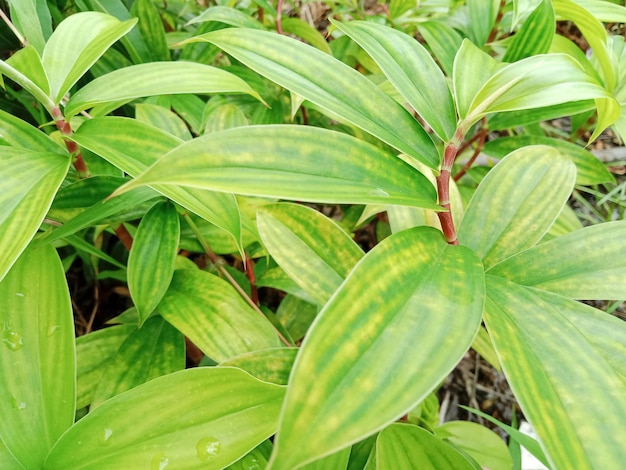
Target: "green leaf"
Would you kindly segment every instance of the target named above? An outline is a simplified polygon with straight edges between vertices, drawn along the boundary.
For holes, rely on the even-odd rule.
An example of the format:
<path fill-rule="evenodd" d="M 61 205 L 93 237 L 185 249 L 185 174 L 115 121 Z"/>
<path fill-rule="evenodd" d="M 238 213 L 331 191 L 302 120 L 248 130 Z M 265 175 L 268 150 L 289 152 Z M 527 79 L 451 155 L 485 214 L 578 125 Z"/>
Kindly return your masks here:
<path fill-rule="evenodd" d="M 150 51 L 153 61 L 167 61 L 171 59 L 168 47 L 162 18 L 156 6 L 152 0 L 135 0 L 132 4 L 131 13 L 139 19 L 137 26 L 144 40 Z"/>
<path fill-rule="evenodd" d="M 488 273 L 504 277 L 518 284 L 538 288 L 576 299 L 619 299 L 626 298 L 626 265 L 622 257 L 615 257 L 626 236 L 626 222 L 619 221 L 600 224 L 584 228 L 540 244 L 503 261 L 492 268 Z M 564 256 L 568 253 L 575 253 L 577 256 Z"/>
<path fill-rule="evenodd" d="M 58 442 L 48 457 L 44 469 L 51 470 L 65 468 L 76 470 L 95 468 L 162 468 L 169 466 L 188 469 L 223 468 L 236 461 L 273 433 L 276 427 L 276 418 L 284 395 L 284 387 L 259 381 L 243 371 L 232 368 L 207 368 L 203 367 L 178 372 L 155 379 L 107 401 L 76 423 Z"/>
<path fill-rule="evenodd" d="M 346 470 L 347 468 L 349 459 L 351 455 L 351 448 L 348 447 L 340 451 L 300 467 L 301 470 Z"/>
<path fill-rule="evenodd" d="M 34 151 L 57 153 L 67 155 L 65 148 L 60 145 L 49 137 L 46 134 L 30 124 L 4 111 L 0 110 L 0 145 L 6 145 Z"/>
<path fill-rule="evenodd" d="M 197 94 L 220 93 L 246 93 L 260 100 L 260 96 L 245 82 L 237 76 L 219 68 L 192 62 L 176 61 L 178 62 L 159 62 L 135 65 L 116 70 L 110 73 L 97 78 L 82 88 L 72 96 L 66 107 L 66 116 L 70 116 L 99 104 L 110 102 L 127 101 L 144 96 L 193 93 Z"/>
<path fill-rule="evenodd" d="M 332 52 L 329 44 L 321 33 L 314 27 L 306 21 L 295 17 L 282 18 L 281 24 L 284 32 L 294 35 L 302 39 L 314 47 L 332 56 Z"/>
<path fill-rule="evenodd" d="M 24 470 L 24 468 L 13 456 L 6 447 L 2 441 L 0 441 L 0 465 L 3 470 Z"/>
<path fill-rule="evenodd" d="M 48 452 L 55 442 L 73 423 L 75 408 L 75 371 L 74 324 L 71 304 L 62 264 L 54 248 L 46 246 L 38 249 L 27 248 L 0 284 L 0 321 L 2 325 L 2 344 L 0 348 L 0 367 L 3 372 L 0 376 L 0 413 L 3 418 L 0 422 L 0 439 L 24 468 L 40 468 Z"/>
<path fill-rule="evenodd" d="M 498 62 L 467 39 L 465 39 L 462 43 L 455 56 L 453 68 L 453 78 L 454 94 L 459 117 L 465 119 L 470 110 L 472 102 L 477 94 L 484 86 L 496 71 L 504 65 Z"/>
<path fill-rule="evenodd" d="M 468 127 L 488 113 L 519 110 L 555 105 L 566 102 L 590 99 L 604 99 L 603 105 L 598 105 L 599 120 L 612 124 L 620 114 L 619 105 L 606 90 L 597 84 L 594 78 L 586 74 L 580 65 L 570 56 L 562 54 L 546 54 L 533 56 L 503 67 L 491 76 L 474 97 L 461 126 Z M 591 140 L 604 129 L 598 126 Z"/>
<path fill-rule="evenodd" d="M 397 30 L 368 21 L 355 21 L 347 23 L 335 22 L 331 20 L 332 24 L 349 36 L 369 53 L 385 75 L 408 103 L 415 109 L 442 141 L 447 142 L 452 138 L 456 129 L 456 114 L 452 97 L 444 75 L 426 49 L 413 38 Z"/>
<path fill-rule="evenodd" d="M 448 76 L 452 76 L 455 57 L 462 44 L 463 39 L 457 31 L 448 25 L 444 23 L 432 21 L 428 21 L 418 24 L 417 29 L 424 38 L 433 54 L 437 59 Z"/>
<path fill-rule="evenodd" d="M 469 31 L 474 43 L 479 46 L 483 46 L 488 41 L 491 31 L 494 26 L 500 5 L 500 0 L 484 0 L 476 2 L 471 1 L 468 3 L 469 11 Z"/>
<path fill-rule="evenodd" d="M 43 65 L 41 58 L 39 54 L 34 47 L 29 45 L 21 49 L 7 59 L 6 63 L 23 74 L 29 79 L 46 94 L 50 94 L 50 86 Z"/>
<path fill-rule="evenodd" d="M 306 337 L 293 369 L 275 443 L 274 470 L 290 469 L 332 453 L 378 431 L 406 413 L 431 392 L 455 365 L 471 344 L 480 324 L 484 292 L 482 266 L 476 256 L 467 248 L 448 245 L 439 231 L 428 227 L 419 227 L 393 234 L 367 254 L 358 264 L 318 316 Z"/>
<path fill-rule="evenodd" d="M 551 0 L 542 0 L 524 22 L 522 26 L 517 30 L 511 42 L 502 59 L 505 62 L 514 62 L 534 55 L 548 53 L 555 33 L 555 15 Z"/>
<path fill-rule="evenodd" d="M 440 426 L 435 429 L 435 435 L 447 442 L 471 457 L 483 468 L 487 468 L 491 470 L 511 470 L 513 463 L 506 445 L 502 438 L 486 427 L 474 422 L 462 421 L 449 421 Z"/>
<path fill-rule="evenodd" d="M 207 41 L 219 47 L 260 74 L 317 105 L 331 114 L 351 123 L 432 168 L 439 167 L 440 156 L 432 141 L 421 126 L 404 108 L 389 97 L 368 79 L 353 69 L 325 53 L 291 38 L 270 32 L 248 29 L 224 29 L 196 37 L 192 41 Z"/>
<path fill-rule="evenodd" d="M 160 130 L 131 119 L 118 117 L 104 117 L 86 121 L 72 137 L 79 145 L 96 153 L 131 176 L 137 176 L 165 154 L 181 144 L 181 140 Z M 173 186 L 155 185 L 155 189 L 182 206 L 231 234 L 237 245 L 241 245 L 241 220 L 237 202 L 233 195 Z"/>
<path fill-rule="evenodd" d="M 185 345 L 183 335 L 159 316 L 155 316 L 144 323 L 140 329 L 133 331 L 121 345 L 114 356 L 110 358 L 106 366 L 92 397 L 90 411 L 110 398 L 155 378 L 181 370 L 185 368 Z"/>
<path fill-rule="evenodd" d="M 301 205 L 284 203 L 264 206 L 258 211 L 257 222 L 262 240 L 272 256 L 285 272 L 304 290 L 321 305 L 325 304 L 364 254 L 358 245 L 337 224 L 313 209 Z"/>
<path fill-rule="evenodd" d="M 36 152 L 20 148 L 0 146 L 0 171 L 3 181 L 3 189 L 0 193 L 0 246 L 2 253 L 0 260 L 0 280 L 4 277 L 13 264 L 34 236 L 51 204 L 55 194 L 66 174 L 70 163 L 68 156 L 47 152 Z"/>
<path fill-rule="evenodd" d="M 556 149 L 562 154 L 571 158 L 577 169 L 576 184 L 588 185 L 613 182 L 616 180 L 603 163 L 589 151 L 575 144 L 559 139 L 542 136 L 532 135 L 524 135 L 522 136 L 506 137 L 493 140 L 487 143 L 482 150 L 485 154 L 500 158 L 515 150 L 526 146 L 535 145 L 547 145 Z"/>
<path fill-rule="evenodd" d="M 488 268 L 513 255 L 536 244 L 548 230 L 561 211 L 573 189 L 576 171 L 570 159 L 559 153 L 556 149 L 545 146 L 528 146 L 513 152 L 500 162 L 485 178 L 470 201 L 458 231 L 460 243 L 474 250 L 483 261 L 484 265 Z"/>
<path fill-rule="evenodd" d="M 76 355 L 77 387 L 76 408 L 80 409 L 90 404 L 94 393 L 101 379 L 108 364 L 115 355 L 122 343 L 137 329 L 136 325 L 124 324 L 106 328 L 76 338 Z"/>
<path fill-rule="evenodd" d="M 485 321 L 501 361 L 505 374 L 525 416 L 535 429 L 554 468 L 619 468 L 626 459 L 626 449 L 618 437 L 626 419 L 626 408 L 618 404 L 626 392 L 626 369 L 623 358 L 626 353 L 626 325 L 620 320 L 597 310 L 557 295 L 518 285 L 499 277 L 488 275 Z M 610 412 L 605 409 L 607 403 L 615 403 Z M 602 426 L 589 426 L 600 418 Z"/>
<path fill-rule="evenodd" d="M 216 108 L 209 116 L 206 122 L 204 132 L 206 134 L 237 127 L 241 127 L 249 125 L 248 121 L 245 115 L 238 106 L 231 104 L 226 104 Z"/>
<path fill-rule="evenodd" d="M 112 16 L 97 12 L 81 12 L 69 16 L 59 24 L 54 32 L 50 37 L 43 51 L 42 61 L 50 82 L 51 96 L 54 103 L 58 104 L 70 89 L 104 53 L 110 46 L 128 32 L 137 21 L 134 19 L 121 22 Z"/>
<path fill-rule="evenodd" d="M 29 45 L 33 47 L 40 56 L 43 52 L 46 41 L 52 32 L 52 22 L 51 15 L 45 0 L 23 0 L 10 3 L 10 13 L 11 19 L 15 26 L 27 40 Z"/>
<path fill-rule="evenodd" d="M 229 359 L 220 363 L 219 366 L 236 367 L 244 370 L 260 380 L 281 385 L 287 384 L 294 360 L 299 349 L 297 348 L 276 348 L 272 349 L 259 350 L 243 354 Z"/>
<path fill-rule="evenodd" d="M 173 184 L 257 196 L 332 203 L 372 203 L 401 204 L 438 209 L 434 187 L 424 176 L 407 163 L 365 142 L 345 134 L 314 127 L 278 125 L 236 128 L 203 136 L 176 148 L 120 190 L 124 191 L 143 184 Z"/>
<path fill-rule="evenodd" d="M 143 103 L 135 104 L 135 118 L 139 121 L 160 129 L 184 141 L 192 140 L 192 136 L 186 124 L 177 114 L 162 106 Z"/>
<path fill-rule="evenodd" d="M 260 29 L 266 29 L 264 25 L 238 9 L 225 6 L 218 5 L 208 8 L 199 15 L 195 17 L 187 23 L 189 25 L 204 22 L 218 22 L 227 24 L 234 27 Z"/>
<path fill-rule="evenodd" d="M 197 270 L 180 270 L 175 272 L 169 288 L 157 309 L 162 316 L 186 336 L 208 356 L 215 361 L 220 362 L 247 352 L 282 346 L 273 328 L 265 317 L 251 308 L 240 296 L 231 285 L 216 276 L 206 272 Z"/>
<path fill-rule="evenodd" d="M 165 294 L 172 279 L 180 235 L 180 227 L 178 214 L 174 205 L 168 202 L 163 202 L 155 205 L 143 218 L 138 227 L 128 259 L 128 285 L 131 296 L 139 313 L 140 325 L 144 322 L 157 306 Z"/>
<path fill-rule="evenodd" d="M 475 469 L 463 455 L 436 436 L 422 428 L 409 424 L 394 423 L 380 432 L 377 438 L 375 451 L 370 458 L 375 460 L 375 469 L 382 470 L 408 469 L 433 470 L 447 469 L 472 470 Z"/>
<path fill-rule="evenodd" d="M 553 119 L 566 116 L 570 116 L 581 113 L 593 111 L 596 108 L 594 100 L 585 100 L 568 103 L 565 103 L 557 105 L 517 111 L 498 113 L 493 114 L 488 117 L 489 130 L 497 130 L 515 128 Z"/>
<path fill-rule="evenodd" d="M 609 92 L 612 92 L 615 88 L 617 81 L 615 66 L 607 47 L 607 38 L 608 36 L 603 24 L 587 10 L 572 0 L 551 0 L 558 19 L 573 21 L 588 42 L 593 52 L 599 63 L 604 80 L 604 84 Z"/>
<path fill-rule="evenodd" d="M 155 199 L 159 196 L 151 189 L 146 187 L 136 190 L 117 198 L 102 201 L 85 210 L 64 224 L 49 231 L 35 242 L 39 244 L 51 243 L 56 240 L 64 238 L 77 232 L 98 222 L 102 223 L 106 223 L 112 218 L 118 224 L 121 220 L 129 220 L 122 216 L 127 214 L 130 209 L 140 208 L 138 213 L 130 212 L 129 218 L 134 219 L 143 215 L 147 209 L 142 204 Z"/>

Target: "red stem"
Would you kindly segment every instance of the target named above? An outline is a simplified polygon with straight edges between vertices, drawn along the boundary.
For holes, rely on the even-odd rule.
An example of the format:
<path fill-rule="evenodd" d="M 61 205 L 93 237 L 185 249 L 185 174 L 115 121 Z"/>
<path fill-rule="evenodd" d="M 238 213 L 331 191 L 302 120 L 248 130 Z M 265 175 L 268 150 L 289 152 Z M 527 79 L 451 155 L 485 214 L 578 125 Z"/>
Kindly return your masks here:
<path fill-rule="evenodd" d="M 449 190 L 450 180 L 450 172 L 456 156 L 458 152 L 458 147 L 456 142 L 461 142 L 463 137 L 455 133 L 455 139 L 446 145 L 444 153 L 443 165 L 440 174 L 436 177 L 439 199 L 439 203 L 445 211 L 437 213 L 443 232 L 448 244 L 455 245 L 459 244 L 452 216 L 450 204 L 450 194 Z"/>
<path fill-rule="evenodd" d="M 73 157 L 73 164 L 78 174 L 79 178 L 87 178 L 91 176 L 83 157 L 76 143 L 68 139 L 65 139 L 65 146 Z M 65 120 L 63 115 L 58 106 L 53 108 L 52 113 L 56 125 L 59 130 L 64 136 L 68 136 L 72 134 L 71 124 Z"/>
<path fill-rule="evenodd" d="M 276 27 L 278 34 L 285 34 L 283 33 L 282 24 L 282 12 L 283 0 L 277 0 L 277 4 L 276 23 Z"/>
<path fill-rule="evenodd" d="M 484 145 L 486 139 L 487 131 L 485 127 L 478 133 L 479 141 L 476 147 L 472 156 L 466 163 L 464 166 L 453 178 L 455 182 L 460 180 L 465 174 L 473 164 L 479 155 Z"/>

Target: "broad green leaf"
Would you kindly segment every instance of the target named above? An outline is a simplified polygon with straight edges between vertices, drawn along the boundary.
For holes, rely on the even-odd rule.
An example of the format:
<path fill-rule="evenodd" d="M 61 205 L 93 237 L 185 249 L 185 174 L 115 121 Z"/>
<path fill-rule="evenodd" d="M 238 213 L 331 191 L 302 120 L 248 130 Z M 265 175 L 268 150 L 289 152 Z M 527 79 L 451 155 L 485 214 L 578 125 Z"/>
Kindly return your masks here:
<path fill-rule="evenodd" d="M 348 447 L 340 451 L 300 467 L 301 470 L 346 470 L 347 468 L 349 459 L 351 455 L 351 448 Z"/>
<path fill-rule="evenodd" d="M 52 32 L 52 21 L 49 9 L 45 0 L 23 0 L 10 3 L 10 13 L 11 19 L 15 26 L 27 40 L 29 46 L 33 47 L 40 56 L 43 52 L 46 41 Z"/>
<path fill-rule="evenodd" d="M 481 47 L 488 41 L 491 32 L 494 26 L 500 5 L 500 0 L 483 0 L 478 2 L 474 1 L 468 2 L 469 12 L 469 31 L 474 43 Z"/>
<path fill-rule="evenodd" d="M 136 0 L 132 3 L 131 14 L 139 18 L 137 26 L 144 40 L 150 51 L 153 61 L 167 61 L 171 59 L 164 28 L 164 23 L 158 9 L 152 0 Z"/>
<path fill-rule="evenodd" d="M 40 130 L 28 123 L 4 111 L 0 110 L 0 145 L 17 147 L 34 151 L 67 154 L 65 148 L 60 145 Z"/>
<path fill-rule="evenodd" d="M 51 204 L 55 194 L 62 182 L 68 170 L 70 163 L 68 156 L 47 152 L 37 152 L 14 147 L 0 146 L 0 173 L 2 177 L 2 191 L 0 191 L 0 246 L 2 253 L 0 260 L 0 280 L 4 277 L 13 264 L 34 236 Z"/>
<path fill-rule="evenodd" d="M 66 107 L 66 116 L 71 116 L 81 111 L 102 103 L 122 101 L 152 95 L 183 94 L 192 93 L 197 94 L 220 93 L 245 93 L 261 100 L 259 95 L 248 84 L 238 77 L 224 70 L 210 66 L 197 63 L 180 61 L 176 62 L 159 62 L 135 65 L 117 70 L 97 78 L 82 88 L 72 96 Z"/>
<path fill-rule="evenodd" d="M 0 376 L 0 439 L 24 468 L 41 468 L 46 455 L 55 442 L 73 424 L 75 408 L 75 367 L 74 324 L 69 294 L 62 265 L 55 249 L 48 245 L 37 249 L 27 248 L 0 284 L 0 321 L 2 325 L 2 344 L 0 348 L 0 367 L 3 372 Z"/>
<path fill-rule="evenodd" d="M 178 372 L 155 379 L 107 401 L 76 423 L 58 442 L 48 457 L 44 469 L 51 470 L 65 468 L 75 470 L 99 468 L 148 468 L 161 469 L 167 467 L 191 469 L 223 468 L 236 461 L 275 432 L 277 415 L 284 395 L 284 387 L 259 381 L 243 371 L 232 368 L 211 368 L 203 367 Z"/>
<path fill-rule="evenodd" d="M 54 241 L 68 236 L 97 223 L 106 223 L 113 222 L 118 223 L 124 220 L 135 219 L 142 216 L 150 206 L 154 204 L 154 200 L 160 196 L 151 189 L 147 187 L 122 195 L 122 197 L 102 201 L 85 210 L 59 227 L 53 228 L 36 241 L 40 244 L 50 243 Z M 150 201 L 148 208 L 144 205 Z M 135 209 L 140 209 L 136 213 Z"/>
<path fill-rule="evenodd" d="M 454 94 L 457 110 L 460 118 L 465 119 L 471 108 L 471 105 L 476 95 L 484 86 L 496 71 L 504 65 L 498 62 L 467 39 L 465 39 L 457 51 L 454 59 L 453 72 L 453 78 Z"/>
<path fill-rule="evenodd" d="M 132 176 L 138 175 L 168 152 L 181 144 L 181 140 L 160 130 L 132 119 L 117 117 L 105 117 L 86 121 L 72 137 L 79 145 L 92 151 Z M 172 186 L 155 185 L 155 189 L 182 206 L 231 234 L 237 245 L 241 245 L 241 220 L 237 203 L 234 195 Z"/>
<path fill-rule="evenodd" d="M 173 110 L 186 122 L 187 122 L 194 134 L 198 135 L 202 133 L 202 125 L 203 113 L 206 103 L 199 96 L 192 94 L 186 94 L 180 95 L 179 94 L 169 96 Z"/>
<path fill-rule="evenodd" d="M 51 97 L 55 104 L 59 103 L 70 89 L 87 71 L 110 46 L 130 30 L 136 23 L 135 18 L 122 22 L 109 15 L 97 12 L 81 12 L 69 16 L 59 24 L 47 42 L 42 55 L 42 61 L 50 83 Z"/>
<path fill-rule="evenodd" d="M 282 346 L 268 320 L 249 306 L 240 296 L 230 284 L 214 275 L 200 270 L 180 270 L 175 272 L 169 288 L 157 309 L 164 318 L 186 336 L 208 356 L 214 360 L 220 362 L 247 352 Z"/>
<path fill-rule="evenodd" d="M 496 425 L 509 434 L 510 438 L 515 440 L 524 447 L 546 467 L 549 465 L 548 461 L 538 441 L 532 437 L 519 431 L 519 430 L 513 427 L 509 426 L 494 418 L 490 415 L 479 410 L 461 405 L 458 406 L 487 420 Z"/>
<path fill-rule="evenodd" d="M 304 290 L 321 305 L 325 304 L 364 254 L 360 247 L 337 224 L 313 209 L 300 205 L 284 203 L 264 206 L 258 211 L 257 222 L 262 240 L 271 255 L 286 273 Z"/>
<path fill-rule="evenodd" d="M 318 316 L 306 337 L 293 369 L 275 443 L 274 470 L 291 469 L 334 452 L 376 432 L 409 411 L 435 388 L 468 349 L 479 327 L 484 293 L 482 264 L 468 248 L 447 245 L 441 232 L 429 227 L 418 227 L 392 235 L 377 246 L 360 261 Z"/>
<path fill-rule="evenodd" d="M 426 49 L 413 38 L 397 30 L 368 21 L 354 21 L 346 23 L 332 22 L 332 24 L 349 36 L 369 53 L 389 80 L 403 97 L 417 112 L 432 129 L 442 141 L 447 142 L 452 138 L 456 129 L 456 114 L 452 97 L 445 78 L 441 71 Z"/>
<path fill-rule="evenodd" d="M 435 435 L 447 442 L 468 455 L 480 464 L 481 468 L 487 468 L 491 470 L 511 470 L 513 463 L 506 445 L 501 437 L 486 427 L 474 422 L 462 421 L 449 421 L 440 426 L 435 429 Z"/>
<path fill-rule="evenodd" d="M 626 408 L 618 404 L 626 392 L 624 357 L 626 353 L 626 324 L 614 317 L 558 295 L 519 285 L 496 276 L 488 275 L 485 321 L 511 387 L 525 415 L 537 433 L 549 459 L 555 468 L 619 468 L 626 459 L 626 449 L 618 437 L 626 419 Z M 607 403 L 615 403 L 610 413 L 606 409 Z M 603 421 L 601 426 L 592 426 L 599 418 Z"/>
<path fill-rule="evenodd" d="M 281 385 L 286 385 L 297 353 L 299 348 L 275 348 L 271 349 L 259 350 L 243 354 L 229 359 L 219 364 L 219 366 L 237 367 L 244 370 L 253 376 L 261 380 Z"/>
<path fill-rule="evenodd" d="M 626 298 L 626 264 L 623 258 L 615 256 L 626 237 L 626 222 L 619 221 L 600 224 L 584 228 L 542 243 L 503 261 L 492 268 L 489 273 L 506 278 L 518 284 L 538 288 L 576 299 L 619 299 Z M 575 256 L 565 255 L 575 253 Z"/>
<path fill-rule="evenodd" d="M 375 460 L 375 468 L 379 470 L 411 469 L 420 470 L 439 470 L 443 469 L 468 470 L 475 469 L 463 455 L 436 436 L 417 426 L 409 424 L 394 423 L 379 433 L 376 442 L 375 450 L 370 458 Z"/>
<path fill-rule="evenodd" d="M 599 63 L 606 88 L 609 92 L 613 91 L 617 83 L 617 79 L 613 59 L 607 48 L 607 38 L 608 36 L 603 24 L 587 10 L 572 0 L 551 0 L 558 19 L 573 21 L 579 29 L 587 41 Z"/>
<path fill-rule="evenodd" d="M 179 185 L 256 196 L 333 203 L 371 203 L 402 204 L 437 209 L 434 187 L 421 173 L 399 159 L 365 142 L 345 134 L 314 127 L 278 125 L 236 128 L 203 136 L 176 148 L 120 190 L 125 191 L 137 186 L 158 184 Z"/>
<path fill-rule="evenodd" d="M 581 6 L 587 10 L 597 19 L 602 22 L 612 23 L 613 22 L 622 23 L 626 22 L 626 8 L 615 1 L 595 0 L 575 0 L 575 3 Z"/>
<path fill-rule="evenodd" d="M 541 0 L 541 1 L 516 32 L 502 59 L 505 62 L 514 62 L 534 55 L 548 53 L 555 33 L 555 15 L 551 0 Z"/>
<path fill-rule="evenodd" d="M 432 168 L 437 168 L 440 160 L 439 154 L 432 141 L 416 120 L 403 108 L 363 75 L 325 53 L 291 38 L 273 33 L 249 29 L 224 29 L 191 39 L 195 41 L 203 40 L 212 43 L 267 78 L 319 106 L 331 114 L 351 123 Z"/>
<path fill-rule="evenodd" d="M 542 121 L 552 120 L 561 117 L 574 115 L 579 113 L 590 112 L 596 108 L 595 102 L 592 100 L 579 101 L 532 109 L 516 111 L 497 113 L 490 115 L 487 119 L 490 130 L 497 130 L 515 128 L 532 124 Z"/>
<path fill-rule="evenodd" d="M 446 74 L 450 77 L 453 75 L 453 66 L 456 55 L 461 46 L 463 39 L 459 33 L 447 24 L 433 21 L 428 21 L 418 24 L 418 30 L 426 41 L 430 49 L 441 65 Z"/>
<path fill-rule="evenodd" d="M 535 135 L 522 135 L 524 136 L 507 137 L 496 139 L 486 143 L 482 150 L 485 154 L 500 158 L 513 151 L 529 145 L 547 145 L 556 149 L 561 153 L 571 158 L 576 167 L 577 171 L 576 184 L 585 185 L 589 185 L 612 182 L 616 180 L 603 163 L 589 151 L 575 144 L 559 139 Z"/>
<path fill-rule="evenodd" d="M 141 36 L 139 29 L 133 27 L 126 35 L 122 37 L 120 41 L 123 45 L 131 59 L 135 63 L 151 62 L 152 58 L 151 52 Z M 128 10 L 123 0 L 81 0 L 81 9 L 84 11 L 97 11 L 108 14 L 117 18 L 121 21 L 131 20 L 132 16 Z"/>
<path fill-rule="evenodd" d="M 263 442 L 258 446 L 246 455 L 244 457 L 227 468 L 227 470 L 263 470 L 267 467 L 267 462 L 273 446 L 269 439 Z"/>
<path fill-rule="evenodd" d="M 281 24 L 284 32 L 297 36 L 316 48 L 332 56 L 332 52 L 328 43 L 322 34 L 314 27 L 306 21 L 295 17 L 282 18 Z"/>
<path fill-rule="evenodd" d="M 76 338 L 76 356 L 77 386 L 76 409 L 83 408 L 91 403 L 93 395 L 108 364 L 115 355 L 120 346 L 132 332 L 136 331 L 137 325 L 125 324 L 106 328 Z"/>
<path fill-rule="evenodd" d="M 577 62 L 569 56 L 561 54 L 535 55 L 502 68 L 492 75 L 473 98 L 464 118 L 463 128 L 468 127 L 488 113 L 519 110 L 556 105 L 566 102 L 590 99 L 602 99 L 598 106 L 599 120 L 610 125 L 616 120 L 620 113 L 619 106 L 606 90 L 597 84 L 595 79 L 586 74 Z M 604 129 L 597 127 L 591 140 Z"/>
<path fill-rule="evenodd" d="M 295 296 L 304 301 L 312 304 L 316 304 L 316 301 L 312 298 L 289 277 L 284 272 L 280 267 L 275 267 L 267 271 L 257 279 L 257 287 L 271 287 L 278 289 Z"/>
<path fill-rule="evenodd" d="M 308 302 L 293 294 L 288 294 L 282 300 L 276 312 L 276 317 L 287 330 L 292 338 L 296 341 L 301 340 L 305 335 L 314 319 L 317 315 L 319 311 L 319 307 L 313 303 Z"/>
<path fill-rule="evenodd" d="M 24 467 L 17 461 L 6 447 L 2 441 L 0 441 L 0 467 L 4 470 L 24 470 Z"/>
<path fill-rule="evenodd" d="M 184 141 L 192 140 L 192 136 L 185 122 L 176 114 L 169 109 L 162 106 L 143 103 L 135 104 L 135 118 L 139 121 L 160 129 Z"/>
<path fill-rule="evenodd" d="M 110 398 L 155 378 L 181 370 L 185 368 L 185 345 L 183 335 L 159 316 L 155 316 L 144 323 L 140 329 L 133 331 L 121 345 L 114 356 L 110 358 L 94 391 L 91 403 L 90 411 Z"/>
<path fill-rule="evenodd" d="M 264 25 L 242 11 L 234 8 L 219 5 L 208 8 L 199 15 L 195 17 L 187 23 L 189 25 L 204 22 L 215 22 L 224 23 L 234 27 L 260 29 L 266 29 Z"/>
<path fill-rule="evenodd" d="M 43 93 L 50 94 L 50 86 L 43 65 L 41 58 L 39 54 L 34 47 L 29 45 L 21 49 L 11 56 L 6 62 L 6 63 L 20 72 L 30 79 L 35 85 L 41 89 Z"/>
<path fill-rule="evenodd" d="M 169 202 L 163 202 L 157 204 L 142 218 L 134 238 L 128 261 L 128 286 L 133 300 L 138 311 L 141 325 L 155 309 L 165 294 L 172 279 L 180 235 L 180 227 L 178 214 L 174 205 Z"/>
<path fill-rule="evenodd" d="M 206 121 L 204 132 L 206 134 L 220 131 L 232 128 L 246 126 L 249 124 L 245 115 L 238 106 L 231 104 L 225 104 L 217 108 L 211 113 Z"/>
<path fill-rule="evenodd" d="M 478 188 L 466 210 L 458 232 L 458 236 L 460 243 L 474 250 L 483 261 L 486 269 L 505 259 L 536 244 L 548 230 L 561 211 L 573 189 L 576 171 L 570 159 L 560 154 L 558 150 L 545 146 L 529 146 L 512 152 L 493 169 L 489 173 Z"/>

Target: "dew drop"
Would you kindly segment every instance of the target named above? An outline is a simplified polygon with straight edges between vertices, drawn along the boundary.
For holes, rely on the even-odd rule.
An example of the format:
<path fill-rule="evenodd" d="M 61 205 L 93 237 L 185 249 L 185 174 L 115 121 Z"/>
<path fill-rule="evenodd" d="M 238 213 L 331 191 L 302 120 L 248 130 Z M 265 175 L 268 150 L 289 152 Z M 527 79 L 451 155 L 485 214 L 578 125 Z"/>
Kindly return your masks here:
<path fill-rule="evenodd" d="M 261 463 L 257 457 L 253 455 L 247 455 L 241 461 L 243 469 L 248 470 L 261 470 Z"/>
<path fill-rule="evenodd" d="M 24 294 L 19 292 L 16 292 L 16 296 L 20 297 L 24 297 Z"/>
<path fill-rule="evenodd" d="M 98 437 L 98 441 L 100 445 L 110 445 L 110 440 L 112 436 L 113 432 L 110 428 L 105 428 L 99 433 Z"/>
<path fill-rule="evenodd" d="M 19 411 L 25 410 L 27 406 L 26 402 L 18 400 L 17 398 L 13 397 L 12 398 L 12 404 L 15 409 Z"/>
<path fill-rule="evenodd" d="M 369 196 L 388 197 L 390 197 L 389 193 L 380 188 L 376 188 L 376 189 L 369 192 Z"/>
<path fill-rule="evenodd" d="M 47 336 L 49 337 L 53 336 L 60 327 L 59 325 L 52 325 L 48 327 Z"/>
<path fill-rule="evenodd" d="M 169 458 L 163 453 L 158 453 L 153 456 L 151 463 L 151 470 L 165 470 L 169 463 Z"/>
<path fill-rule="evenodd" d="M 220 441 L 213 437 L 206 437 L 201 439 L 200 439 L 196 445 L 196 448 L 198 459 L 202 461 L 208 461 L 212 459 L 218 455 L 220 451 L 221 447 Z"/>
<path fill-rule="evenodd" d="M 18 333 L 10 328 L 5 323 L 2 335 L 2 341 L 6 347 L 13 351 L 16 351 L 22 348 L 24 344 L 22 336 Z"/>

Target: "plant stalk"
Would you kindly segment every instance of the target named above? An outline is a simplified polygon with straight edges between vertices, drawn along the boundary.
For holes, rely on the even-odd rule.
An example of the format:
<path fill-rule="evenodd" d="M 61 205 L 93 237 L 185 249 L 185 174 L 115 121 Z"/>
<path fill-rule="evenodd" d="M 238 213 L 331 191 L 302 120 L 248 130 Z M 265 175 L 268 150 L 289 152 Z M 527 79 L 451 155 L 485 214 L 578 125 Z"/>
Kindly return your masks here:
<path fill-rule="evenodd" d="M 448 244 L 455 245 L 459 244 L 452 216 L 450 204 L 450 190 L 449 192 L 451 173 L 451 169 L 459 149 L 460 142 L 462 142 L 463 138 L 458 129 L 453 139 L 446 146 L 444 152 L 444 157 L 441 171 L 436 180 L 440 206 L 446 210 L 437 213 L 442 229 L 444 235 Z"/>

